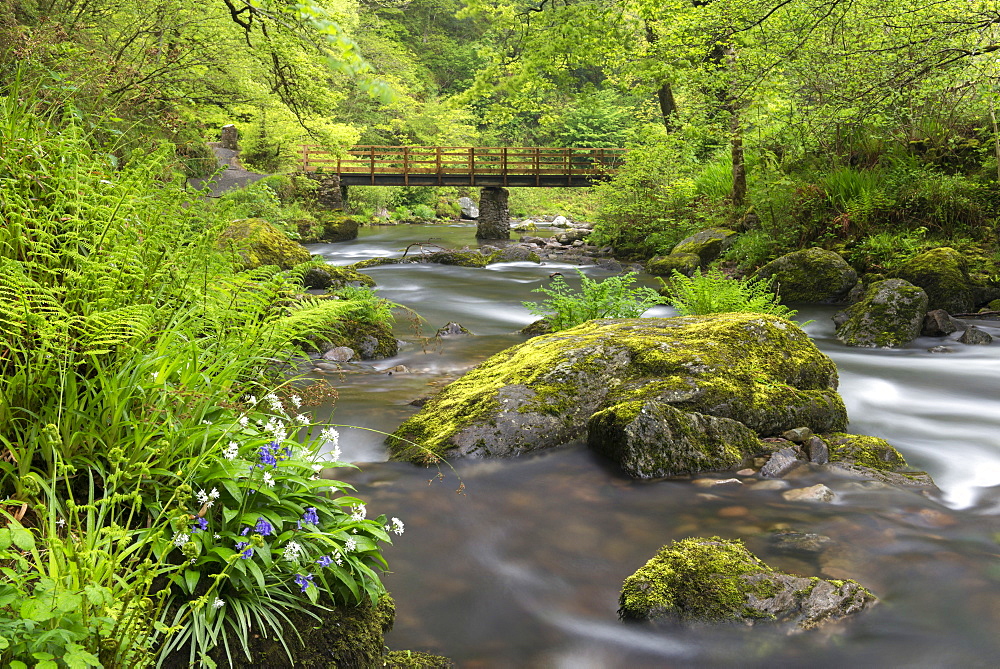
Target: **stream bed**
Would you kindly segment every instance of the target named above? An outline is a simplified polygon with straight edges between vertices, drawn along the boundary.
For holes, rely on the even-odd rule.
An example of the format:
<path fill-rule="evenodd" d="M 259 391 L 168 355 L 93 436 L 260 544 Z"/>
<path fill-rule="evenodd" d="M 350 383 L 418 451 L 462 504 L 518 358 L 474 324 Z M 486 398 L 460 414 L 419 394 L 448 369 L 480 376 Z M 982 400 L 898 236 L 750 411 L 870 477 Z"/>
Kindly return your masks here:
<path fill-rule="evenodd" d="M 340 429 L 344 458 L 360 466 L 337 474 L 356 486 L 371 513 L 400 517 L 407 531 L 384 551 L 392 570 L 383 580 L 396 601 L 397 617 L 387 645 L 448 655 L 461 667 L 862 667 L 994 667 L 1000 665 L 1000 346 L 974 346 L 923 338 L 898 351 L 849 349 L 834 339 L 831 308 L 807 307 L 798 316 L 819 348 L 836 361 L 853 432 L 884 437 L 900 450 L 914 468 L 929 471 L 942 491 L 934 496 L 807 473 L 787 483 L 793 488 L 824 482 L 838 494 L 835 504 L 788 502 L 767 482 L 748 476 L 743 485 L 702 488 L 687 478 L 650 481 L 631 480 L 581 442 L 511 460 L 457 460 L 436 470 L 388 462 L 382 436 L 418 410 L 410 401 L 426 396 L 500 350 L 527 339 L 513 332 L 536 319 L 520 302 L 544 297 L 530 292 L 561 271 L 572 284 L 575 266 L 556 262 L 530 263 L 500 263 L 480 269 L 426 264 L 385 265 L 364 270 L 376 280 L 381 296 L 410 308 L 426 320 L 421 332 L 401 313 L 395 331 L 404 344 L 396 357 L 372 362 L 368 373 L 325 373 L 340 393 L 331 421 L 358 427 Z M 617 600 L 622 582 L 667 542 L 691 536 L 738 538 L 773 567 L 805 576 L 856 579 L 882 599 L 879 605 L 847 621 L 796 635 L 768 625 L 641 626 L 618 621 Z M 366 258 L 399 255 L 412 242 L 427 242 L 453 248 L 476 244 L 474 225 L 365 227 L 356 241 L 309 246 L 333 264 L 349 264 Z M 452 320 L 466 326 L 475 336 L 434 338 L 434 331 Z M 789 532 L 822 535 L 806 547 L 786 541 Z M 997 337 L 1000 323 L 985 321 L 977 325 Z M 602 279 L 611 273 L 587 266 L 587 275 Z M 648 315 L 672 315 L 670 308 L 658 307 Z M 952 353 L 927 352 L 944 342 Z M 399 364 L 409 372 L 383 372 Z"/>

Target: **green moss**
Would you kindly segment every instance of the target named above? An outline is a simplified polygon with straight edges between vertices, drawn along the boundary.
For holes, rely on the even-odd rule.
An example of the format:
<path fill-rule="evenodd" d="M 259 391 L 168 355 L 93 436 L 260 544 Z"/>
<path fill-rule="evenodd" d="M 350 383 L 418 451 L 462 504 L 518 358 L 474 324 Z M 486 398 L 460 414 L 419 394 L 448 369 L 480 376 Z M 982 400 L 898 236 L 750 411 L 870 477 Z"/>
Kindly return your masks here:
<path fill-rule="evenodd" d="M 749 595 L 765 598 L 776 594 L 774 583 L 764 579 L 753 582 L 748 577 L 772 574 L 774 570 L 748 551 L 739 540 L 708 539 L 692 538 L 676 541 L 660 549 L 652 559 L 625 580 L 619 601 L 619 615 L 624 619 L 653 619 L 665 617 L 679 620 L 716 621 L 758 619 L 767 616 L 749 605 Z"/>
<path fill-rule="evenodd" d="M 352 266 L 334 266 L 323 263 L 317 263 L 306 272 L 303 282 L 306 288 L 315 289 L 321 289 L 338 290 L 348 285 L 373 287 L 376 285 L 374 279 L 367 275 L 359 272 Z"/>
<path fill-rule="evenodd" d="M 218 247 L 223 250 L 232 250 L 237 265 L 244 269 L 251 269 L 263 266 L 275 265 L 287 270 L 302 263 L 310 261 L 310 254 L 305 248 L 290 239 L 266 220 L 250 218 L 232 222 L 219 236 Z"/>
<path fill-rule="evenodd" d="M 450 669 L 456 665 L 448 658 L 417 651 L 390 651 L 384 658 L 384 666 L 390 669 Z"/>
<path fill-rule="evenodd" d="M 767 264 L 755 273 L 758 278 L 772 279 L 774 288 L 783 302 L 799 302 L 820 303 L 838 299 L 846 295 L 857 282 L 857 274 L 839 254 L 820 248 L 808 248 L 785 255 Z"/>
<path fill-rule="evenodd" d="M 870 347 L 900 347 L 918 337 L 928 304 L 926 295 L 923 290 L 900 279 L 888 279 L 868 286 L 862 300 L 843 311 L 844 321 L 837 329 L 837 338 L 849 346 Z"/>
<path fill-rule="evenodd" d="M 496 261 L 500 254 L 499 252 L 487 255 L 482 254 L 477 251 L 441 251 L 418 257 L 413 259 L 422 262 L 427 262 L 465 267 L 473 267 L 480 268 Z"/>
<path fill-rule="evenodd" d="M 943 309 L 951 313 L 964 313 L 971 312 L 973 308 L 973 293 L 966 260 L 961 253 L 950 247 L 941 247 L 915 256 L 904 263 L 893 273 L 894 277 L 901 278 L 923 289 L 928 297 L 928 310 Z"/>
<path fill-rule="evenodd" d="M 650 274 L 660 276 L 671 276 L 673 271 L 675 270 L 686 276 L 690 276 L 700 267 L 701 263 L 700 257 L 694 253 L 673 253 L 666 256 L 658 256 L 647 261 L 645 269 Z"/>
<path fill-rule="evenodd" d="M 376 258 L 370 258 L 352 264 L 347 267 L 356 270 L 366 269 L 365 268 L 390 264 L 397 264 L 401 261 L 397 258 L 385 257 L 378 257 Z"/>
<path fill-rule="evenodd" d="M 828 445 L 831 461 L 855 464 L 871 469 L 883 471 L 895 471 L 908 465 L 903 456 L 885 440 L 877 437 L 850 434 L 840 432 L 820 435 Z"/>
<path fill-rule="evenodd" d="M 656 397 L 682 410 L 738 420 L 759 434 L 769 436 L 804 424 L 819 430 L 840 430 L 846 425 L 846 412 L 837 393 L 837 368 L 796 325 L 775 317 L 756 314 L 716 314 L 668 319 L 610 319 L 593 321 L 553 334 L 539 336 L 493 356 L 444 389 L 417 414 L 404 423 L 388 442 L 394 457 L 424 462 L 440 457 L 452 449 L 469 449 L 468 440 L 514 438 L 514 450 L 529 450 L 563 443 L 583 433 L 591 414 L 610 405 Z M 526 419 L 529 413 L 553 414 L 556 410 L 563 415 L 546 430 L 500 435 L 501 427 L 491 432 L 478 424 L 500 421 L 501 426 Z"/>
<path fill-rule="evenodd" d="M 693 254 L 699 257 L 703 266 L 719 257 L 725 249 L 729 239 L 737 234 L 735 231 L 716 227 L 703 230 L 679 242 L 672 250 L 671 254 Z"/>

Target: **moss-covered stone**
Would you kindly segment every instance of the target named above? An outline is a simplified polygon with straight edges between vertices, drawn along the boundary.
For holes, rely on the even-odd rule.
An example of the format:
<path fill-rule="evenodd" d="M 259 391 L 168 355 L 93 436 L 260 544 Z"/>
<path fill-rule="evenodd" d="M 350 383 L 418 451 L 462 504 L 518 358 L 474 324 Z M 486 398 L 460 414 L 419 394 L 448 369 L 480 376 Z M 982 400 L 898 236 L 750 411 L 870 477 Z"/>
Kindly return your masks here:
<path fill-rule="evenodd" d="M 927 293 L 929 310 L 943 309 L 950 313 L 967 313 L 972 311 L 974 307 L 973 287 L 970 280 L 966 261 L 962 254 L 950 247 L 942 247 L 925 252 L 907 260 L 893 273 L 894 277 L 903 279 L 923 289 Z"/>
<path fill-rule="evenodd" d="M 876 601 L 874 595 L 854 581 L 831 581 L 793 576 L 776 571 L 747 550 L 741 542 L 712 537 L 684 539 L 665 546 L 641 568 L 625 580 L 619 601 L 619 615 L 626 620 L 655 620 L 756 623 L 775 620 L 791 623 L 800 629 L 810 629 L 826 621 L 842 618 L 865 608 Z"/>
<path fill-rule="evenodd" d="M 896 449 L 883 439 L 877 437 L 842 433 L 834 433 L 820 435 L 829 447 L 830 462 L 845 462 L 849 464 L 856 464 L 871 469 L 883 471 L 896 471 L 907 466 L 905 459 Z"/>
<path fill-rule="evenodd" d="M 698 256 L 702 265 L 706 265 L 719 257 L 728 247 L 732 243 L 732 239 L 737 233 L 732 230 L 717 227 L 713 227 L 701 231 L 679 242 L 672 250 L 671 254 L 694 254 Z"/>
<path fill-rule="evenodd" d="M 460 250 L 456 251 L 441 251 L 409 258 L 413 262 L 424 262 L 465 267 L 474 267 L 479 268 L 484 267 L 494 261 L 499 254 L 498 253 L 486 255 L 474 250 Z"/>
<path fill-rule="evenodd" d="M 671 276 L 673 271 L 677 271 L 686 276 L 691 276 L 701 265 L 701 261 L 698 255 L 693 253 L 673 253 L 666 256 L 658 256 L 647 261 L 645 269 L 650 274 L 661 276 Z"/>
<path fill-rule="evenodd" d="M 221 250 L 232 250 L 237 264 L 243 269 L 251 269 L 263 266 L 275 265 L 286 270 L 310 260 L 310 255 L 308 251 L 265 220 L 256 218 L 234 221 L 220 234 L 217 245 Z"/>
<path fill-rule="evenodd" d="M 252 630 L 248 637 L 250 659 L 246 657 L 237 646 L 230 648 L 233 666 L 250 668 L 289 669 L 293 667 L 311 669 L 367 669 L 383 666 L 385 647 L 384 636 L 392 627 L 395 615 L 394 603 L 389 595 L 383 595 L 375 605 L 367 603 L 357 606 L 337 606 L 329 610 L 308 606 L 298 609 L 287 608 L 283 611 L 287 617 L 282 635 L 288 647 L 288 653 L 271 630 Z M 167 669 L 178 669 L 189 667 L 187 649 L 172 654 L 162 665 Z M 230 666 L 224 646 L 220 644 L 210 655 L 219 667 Z"/>
<path fill-rule="evenodd" d="M 347 267 L 355 270 L 359 270 L 371 267 L 392 264 L 397 264 L 400 262 L 400 258 L 388 257 L 377 257 L 366 259 L 352 264 Z"/>
<path fill-rule="evenodd" d="M 856 271 L 837 253 L 820 248 L 810 248 L 797 251 L 778 258 L 761 268 L 756 274 L 757 278 L 769 279 L 773 281 L 772 285 L 783 302 L 831 303 L 844 300 L 857 283 L 858 277 Z"/>
<path fill-rule="evenodd" d="M 861 300 L 833 318 L 837 326 L 836 335 L 839 340 L 849 346 L 868 347 L 900 347 L 919 336 L 927 310 L 928 298 L 923 290 L 901 279 L 888 279 L 869 286 Z"/>
<path fill-rule="evenodd" d="M 357 239 L 359 228 L 363 223 L 362 219 L 338 213 L 325 212 L 319 215 L 320 230 L 317 241 L 326 242 L 337 242 Z"/>
<path fill-rule="evenodd" d="M 736 468 L 760 449 L 760 442 L 756 434 L 740 422 L 729 419 L 682 411 L 666 403 L 654 401 L 633 401 L 618 404 L 595 413 L 588 422 L 588 445 L 613 460 L 629 475 L 636 478 L 652 478 Z"/>
<path fill-rule="evenodd" d="M 986 309 L 992 311 L 1000 311 L 1000 299 L 990 301 L 986 306 Z"/>
<path fill-rule="evenodd" d="M 609 319 L 591 321 L 578 327 L 538 337 L 494 355 L 443 390 L 387 440 L 394 457 L 427 463 L 444 455 L 505 456 L 559 445 L 583 434 L 591 414 L 615 404 L 655 399 L 681 409 L 739 421 L 760 435 L 769 436 L 805 424 L 819 431 L 843 430 L 847 414 L 837 392 L 837 368 L 795 324 L 769 315 L 730 313 L 674 318 Z"/>
<path fill-rule="evenodd" d="M 360 286 L 375 287 L 375 281 L 369 276 L 359 272 L 351 266 L 334 266 L 323 263 L 310 267 L 303 277 L 304 287 L 311 289 L 324 289 L 337 290 L 346 286 Z"/>
<path fill-rule="evenodd" d="M 390 651 L 384 658 L 384 667 L 391 669 L 450 669 L 456 666 L 449 658 L 422 652 L 404 650 L 406 651 Z"/>

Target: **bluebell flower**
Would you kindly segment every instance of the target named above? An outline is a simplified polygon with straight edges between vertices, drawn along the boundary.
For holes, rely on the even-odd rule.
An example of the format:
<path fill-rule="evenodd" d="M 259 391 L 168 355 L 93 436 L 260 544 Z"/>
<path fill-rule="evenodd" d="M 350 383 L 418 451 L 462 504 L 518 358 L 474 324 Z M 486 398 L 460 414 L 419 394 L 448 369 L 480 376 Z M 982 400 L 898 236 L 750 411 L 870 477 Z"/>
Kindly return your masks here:
<path fill-rule="evenodd" d="M 208 522 L 205 518 L 201 517 L 194 518 L 195 527 L 190 528 L 192 532 L 204 531 L 208 529 Z"/>
<path fill-rule="evenodd" d="M 324 555 L 319 558 L 316 562 L 320 567 L 327 567 L 335 561 L 331 557 Z"/>
<path fill-rule="evenodd" d="M 259 517 L 259 518 L 254 529 L 258 533 L 263 536 L 268 536 L 274 533 L 274 529 L 270 522 L 263 517 Z"/>
<path fill-rule="evenodd" d="M 260 461 L 262 465 L 277 466 L 277 461 L 273 446 L 275 445 L 273 442 L 260 447 Z"/>
<path fill-rule="evenodd" d="M 304 593 L 311 583 L 313 578 L 312 574 L 305 575 L 297 574 L 294 578 L 294 582 L 301 587 L 301 592 Z"/>
<path fill-rule="evenodd" d="M 246 536 L 249 532 L 251 528 L 247 525 L 240 533 L 241 536 Z"/>
<path fill-rule="evenodd" d="M 249 559 L 254 555 L 254 551 L 253 547 L 248 547 L 242 552 L 241 559 Z"/>
<path fill-rule="evenodd" d="M 302 522 L 306 523 L 310 523 L 314 525 L 319 525 L 319 518 L 316 507 L 307 507 L 302 517 Z"/>
<path fill-rule="evenodd" d="M 293 451 L 291 446 L 286 446 L 279 452 L 283 459 L 289 459 L 293 456 Z"/>

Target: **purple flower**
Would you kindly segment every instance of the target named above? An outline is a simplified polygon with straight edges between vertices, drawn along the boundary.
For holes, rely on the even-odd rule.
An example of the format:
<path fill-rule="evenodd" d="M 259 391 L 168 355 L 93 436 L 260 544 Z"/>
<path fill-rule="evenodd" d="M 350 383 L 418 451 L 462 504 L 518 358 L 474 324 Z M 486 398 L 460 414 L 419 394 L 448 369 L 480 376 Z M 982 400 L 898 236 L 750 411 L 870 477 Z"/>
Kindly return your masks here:
<path fill-rule="evenodd" d="M 274 533 L 274 529 L 270 522 L 260 516 L 254 529 L 258 533 L 263 536 L 268 536 Z"/>
<path fill-rule="evenodd" d="M 316 507 L 307 507 L 302 517 L 302 522 L 306 523 L 310 523 L 314 525 L 319 525 L 319 518 Z"/>
<path fill-rule="evenodd" d="M 335 561 L 331 557 L 324 555 L 319 558 L 316 562 L 320 567 L 327 567 Z"/>
<path fill-rule="evenodd" d="M 273 442 L 260 447 L 260 461 L 262 465 L 277 466 L 277 460 L 275 456 L 274 446 Z"/>
<path fill-rule="evenodd" d="M 246 536 L 249 532 L 251 528 L 247 525 L 240 533 L 241 536 Z"/>
<path fill-rule="evenodd" d="M 294 578 L 294 582 L 301 587 L 301 592 L 304 593 L 311 583 L 313 578 L 312 574 L 305 575 L 297 574 Z"/>
<path fill-rule="evenodd" d="M 289 459 L 292 457 L 293 453 L 291 446 L 286 446 L 280 450 L 280 454 L 283 459 Z"/>
<path fill-rule="evenodd" d="M 243 551 L 241 555 L 241 559 L 249 559 L 254 555 L 254 551 L 253 547 L 248 546 Z"/>
<path fill-rule="evenodd" d="M 208 521 L 204 518 L 198 517 L 194 519 L 195 527 L 190 528 L 192 532 L 204 531 L 208 529 Z"/>

